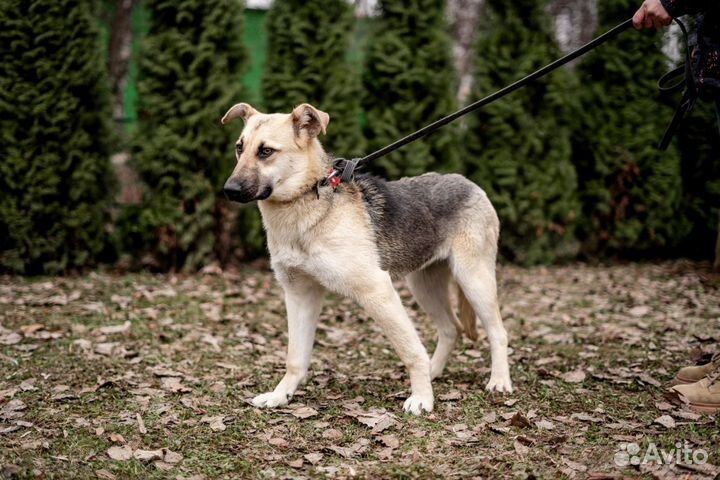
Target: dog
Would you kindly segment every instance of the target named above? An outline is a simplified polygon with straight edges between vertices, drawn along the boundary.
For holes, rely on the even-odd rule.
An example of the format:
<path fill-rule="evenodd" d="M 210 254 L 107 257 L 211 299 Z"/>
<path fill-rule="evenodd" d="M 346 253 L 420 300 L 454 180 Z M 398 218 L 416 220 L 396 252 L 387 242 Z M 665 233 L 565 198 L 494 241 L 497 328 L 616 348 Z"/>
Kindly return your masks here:
<path fill-rule="evenodd" d="M 334 161 L 324 150 L 318 138 L 328 127 L 330 115 L 304 103 L 288 114 L 263 114 L 244 102 L 231 107 L 221 120 L 222 125 L 241 117 L 245 125 L 236 143 L 236 166 L 224 186 L 225 195 L 234 202 L 257 201 L 263 221 L 274 274 L 285 292 L 289 340 L 285 375 L 273 391 L 256 396 L 251 402 L 257 407 L 273 408 L 286 405 L 307 373 L 324 292 L 331 291 L 354 299 L 380 326 L 410 374 L 411 394 L 404 403 L 404 411 L 419 415 L 433 410 L 434 400 L 431 381 L 442 373 L 460 332 L 477 339 L 476 313 L 487 332 L 491 354 L 491 372 L 486 391 L 512 392 L 507 354 L 508 342 L 497 299 L 495 269 L 499 228 L 498 216 L 483 190 L 461 175 L 431 173 L 390 182 L 364 173 L 338 185 L 321 185 Z M 404 276 L 415 299 L 437 326 L 438 342 L 431 360 L 391 281 Z M 457 317 L 451 304 L 450 285 L 457 284 L 461 319 Z"/>

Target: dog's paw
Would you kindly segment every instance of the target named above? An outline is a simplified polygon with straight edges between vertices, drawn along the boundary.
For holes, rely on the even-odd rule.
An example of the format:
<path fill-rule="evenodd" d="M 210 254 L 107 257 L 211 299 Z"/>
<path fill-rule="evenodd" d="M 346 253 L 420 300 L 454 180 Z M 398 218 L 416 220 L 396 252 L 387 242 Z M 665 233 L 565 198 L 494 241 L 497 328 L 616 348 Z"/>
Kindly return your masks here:
<path fill-rule="evenodd" d="M 513 390 L 511 381 L 509 376 L 495 376 L 491 375 L 491 377 L 487 384 L 485 388 L 486 391 L 491 391 L 512 393 Z"/>
<path fill-rule="evenodd" d="M 261 394 L 253 398 L 252 403 L 255 407 L 264 408 L 273 408 L 287 405 L 289 401 L 289 396 L 281 393 L 271 392 Z"/>
<path fill-rule="evenodd" d="M 403 408 L 405 412 L 414 414 L 415 415 L 421 415 L 423 411 L 432 412 L 433 408 L 433 400 L 432 395 L 428 398 L 418 395 L 412 394 L 404 403 Z"/>

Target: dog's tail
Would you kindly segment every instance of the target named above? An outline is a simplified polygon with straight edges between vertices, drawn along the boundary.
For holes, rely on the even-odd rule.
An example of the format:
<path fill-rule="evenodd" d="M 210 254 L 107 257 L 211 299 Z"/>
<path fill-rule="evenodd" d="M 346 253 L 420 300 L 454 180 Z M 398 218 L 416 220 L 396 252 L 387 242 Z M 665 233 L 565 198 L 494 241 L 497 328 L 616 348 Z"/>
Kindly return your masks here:
<path fill-rule="evenodd" d="M 476 318 L 476 314 L 459 284 L 457 287 L 457 293 L 459 305 L 459 309 L 460 325 L 461 329 L 469 339 L 476 341 L 478 338 L 478 334 Z"/>

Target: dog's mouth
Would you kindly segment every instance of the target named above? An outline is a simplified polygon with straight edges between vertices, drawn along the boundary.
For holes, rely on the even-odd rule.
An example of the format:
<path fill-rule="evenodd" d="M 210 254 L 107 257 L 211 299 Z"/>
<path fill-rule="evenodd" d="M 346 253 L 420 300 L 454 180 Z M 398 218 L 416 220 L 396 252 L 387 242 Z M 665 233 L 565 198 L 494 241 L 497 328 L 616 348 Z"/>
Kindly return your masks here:
<path fill-rule="evenodd" d="M 255 200 L 264 200 L 270 197 L 273 191 L 273 188 L 268 185 L 263 188 L 263 190 L 256 196 Z"/>
<path fill-rule="evenodd" d="M 264 200 L 270 197 L 273 191 L 272 185 L 265 185 L 262 189 L 254 188 L 247 188 L 239 183 L 234 181 L 229 180 L 224 187 L 224 194 L 228 200 L 241 203 L 246 203 L 258 200 Z"/>

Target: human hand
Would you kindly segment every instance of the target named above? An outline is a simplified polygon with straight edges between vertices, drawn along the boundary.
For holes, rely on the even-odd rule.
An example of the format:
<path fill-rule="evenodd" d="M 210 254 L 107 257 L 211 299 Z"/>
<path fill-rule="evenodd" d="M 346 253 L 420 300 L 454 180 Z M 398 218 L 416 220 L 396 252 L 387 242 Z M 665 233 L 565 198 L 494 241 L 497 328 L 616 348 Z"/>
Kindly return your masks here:
<path fill-rule="evenodd" d="M 633 17 L 633 24 L 635 28 L 639 30 L 643 28 L 658 28 L 669 25 L 672 21 L 672 17 L 668 13 L 659 0 L 645 0 Z"/>

